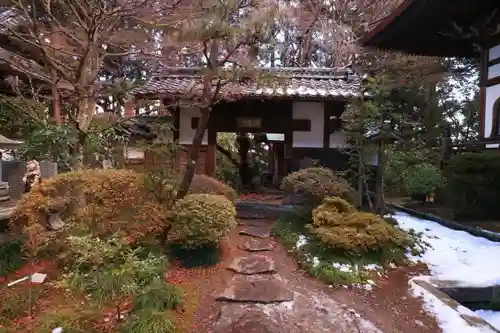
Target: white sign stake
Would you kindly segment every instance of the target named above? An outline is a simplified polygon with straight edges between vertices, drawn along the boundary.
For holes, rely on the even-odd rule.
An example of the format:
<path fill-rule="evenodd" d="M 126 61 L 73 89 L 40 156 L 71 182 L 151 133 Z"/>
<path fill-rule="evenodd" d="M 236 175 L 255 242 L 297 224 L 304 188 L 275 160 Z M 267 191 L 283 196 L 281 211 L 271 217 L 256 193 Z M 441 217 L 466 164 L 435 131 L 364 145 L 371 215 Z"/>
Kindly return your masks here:
<path fill-rule="evenodd" d="M 31 275 L 31 282 L 39 284 L 44 282 L 44 281 L 47 276 L 47 274 L 37 273 L 35 273 Z M 26 276 L 17 280 L 11 282 L 6 285 L 9 287 L 10 287 L 18 283 L 28 280 L 30 278 L 29 274 L 28 276 Z"/>

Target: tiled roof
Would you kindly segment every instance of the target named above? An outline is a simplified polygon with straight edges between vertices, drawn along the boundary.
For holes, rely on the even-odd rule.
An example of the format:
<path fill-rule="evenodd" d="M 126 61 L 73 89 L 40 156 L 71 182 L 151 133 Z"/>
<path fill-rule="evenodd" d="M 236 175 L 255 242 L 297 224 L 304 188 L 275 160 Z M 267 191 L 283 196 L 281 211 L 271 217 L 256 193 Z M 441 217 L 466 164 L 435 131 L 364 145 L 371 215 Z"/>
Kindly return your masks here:
<path fill-rule="evenodd" d="M 26 58 L 19 54 L 10 51 L 0 46 L 0 64 L 6 64 L 15 71 L 25 74 L 29 77 L 49 83 L 52 83 L 52 77 L 42 65 L 31 59 Z M 4 7 L 0 7 L 0 35 L 8 35 L 8 29 L 14 28 L 22 22 L 20 16 L 12 9 Z M 59 80 L 57 84 L 60 89 L 69 90 L 74 90 L 73 86 L 64 80 Z"/>
<path fill-rule="evenodd" d="M 307 98 L 328 99 L 337 98 L 344 99 L 359 96 L 361 92 L 361 80 L 351 69 L 311 68 L 257 68 L 256 71 L 263 74 L 264 79 L 260 84 L 231 82 L 223 86 L 220 91 L 221 98 L 261 97 L 266 98 L 277 98 L 284 97 Z M 175 96 L 200 95 L 203 88 L 201 69 L 193 68 L 170 68 L 160 74 L 154 76 L 143 85 L 134 89 L 131 93 L 136 96 L 157 95 L 171 95 Z"/>

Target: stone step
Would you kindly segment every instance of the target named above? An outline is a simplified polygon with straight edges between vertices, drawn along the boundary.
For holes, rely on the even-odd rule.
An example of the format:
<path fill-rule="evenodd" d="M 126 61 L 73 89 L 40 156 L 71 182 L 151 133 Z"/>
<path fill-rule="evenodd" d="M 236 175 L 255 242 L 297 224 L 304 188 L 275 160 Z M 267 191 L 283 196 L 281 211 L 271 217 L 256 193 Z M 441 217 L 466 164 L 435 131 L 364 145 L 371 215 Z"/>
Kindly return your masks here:
<path fill-rule="evenodd" d="M 10 196 L 6 195 L 8 196 L 0 196 L 0 202 L 5 202 L 10 201 Z"/>
<path fill-rule="evenodd" d="M 238 246 L 242 249 L 249 252 L 259 252 L 270 251 L 274 248 L 273 247 L 269 241 L 260 239 L 251 239 L 244 243 L 246 244 Z"/>
<path fill-rule="evenodd" d="M 285 302 L 293 300 L 294 294 L 282 285 L 278 280 L 270 278 L 253 280 L 248 279 L 236 280 L 221 294 L 216 298 L 218 301 L 222 301 L 246 303 L 259 303 L 264 304 Z"/>
<path fill-rule="evenodd" d="M 253 226 L 250 226 L 246 228 L 239 232 L 240 235 L 244 235 L 262 239 L 267 238 L 269 238 L 270 234 L 269 230 L 266 228 L 261 227 L 261 228 Z"/>
<path fill-rule="evenodd" d="M 221 315 L 212 332 L 215 333 L 283 333 L 283 327 L 276 322 L 275 319 L 266 314 L 262 310 L 254 309 L 247 311 L 241 314 L 241 310 L 238 308 L 225 306 L 221 311 Z"/>
<path fill-rule="evenodd" d="M 228 268 L 228 269 L 233 271 L 237 273 L 248 275 L 263 274 L 271 274 L 276 273 L 275 264 L 274 260 L 266 256 L 253 254 L 249 254 L 249 255 L 234 259 Z"/>

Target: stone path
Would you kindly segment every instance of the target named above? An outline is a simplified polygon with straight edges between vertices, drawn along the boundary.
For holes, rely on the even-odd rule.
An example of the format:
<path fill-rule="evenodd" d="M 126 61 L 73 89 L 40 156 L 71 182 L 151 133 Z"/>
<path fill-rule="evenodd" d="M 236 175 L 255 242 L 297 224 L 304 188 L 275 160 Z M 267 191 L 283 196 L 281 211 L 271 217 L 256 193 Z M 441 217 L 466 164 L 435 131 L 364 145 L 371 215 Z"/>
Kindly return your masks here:
<path fill-rule="evenodd" d="M 326 292 L 321 284 L 300 274 L 291 274 L 280 262 L 290 260 L 282 251 L 277 251 L 269 235 L 271 226 L 269 220 L 251 218 L 239 221 L 242 228 L 239 233 L 240 237 L 246 238 L 239 247 L 246 252 L 233 260 L 226 268 L 235 273 L 226 289 L 217 296 L 217 300 L 223 303 L 220 315 L 213 329 L 213 333 L 328 333 L 332 332 L 341 333 L 383 333 L 370 322 L 360 317 L 357 313 L 336 301 Z"/>

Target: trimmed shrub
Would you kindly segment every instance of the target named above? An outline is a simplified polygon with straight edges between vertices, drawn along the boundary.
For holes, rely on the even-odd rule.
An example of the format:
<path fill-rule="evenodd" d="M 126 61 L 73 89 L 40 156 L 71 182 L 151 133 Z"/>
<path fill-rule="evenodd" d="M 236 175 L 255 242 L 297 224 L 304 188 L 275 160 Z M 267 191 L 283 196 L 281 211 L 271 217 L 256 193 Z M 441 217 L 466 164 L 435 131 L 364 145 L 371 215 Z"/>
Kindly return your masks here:
<path fill-rule="evenodd" d="M 327 197 L 322 204 L 316 207 L 313 211 L 313 225 L 317 227 L 329 225 L 332 226 L 337 225 L 339 218 L 338 214 L 347 214 L 351 213 L 356 212 L 355 207 L 350 204 L 346 201 L 341 198 L 337 197 Z"/>
<path fill-rule="evenodd" d="M 220 181 L 214 178 L 201 174 L 196 174 L 193 178 L 189 190 L 189 194 L 208 194 L 221 195 L 225 197 L 234 204 L 236 201 L 237 195 L 234 189 Z"/>
<path fill-rule="evenodd" d="M 500 190 L 500 157 L 497 151 L 488 151 L 479 153 L 463 153 L 452 158 L 446 170 L 446 175 L 448 180 L 447 187 L 447 196 L 450 207 L 452 208 L 457 219 L 497 219 L 500 214 Z"/>
<path fill-rule="evenodd" d="M 375 214 L 348 210 L 343 213 L 338 212 L 337 206 L 329 206 L 326 204 L 318 206 L 314 211 L 313 216 L 314 225 L 308 225 L 308 230 L 317 238 L 325 249 L 337 251 L 351 255 L 359 256 L 365 254 L 385 251 L 386 248 L 399 248 L 403 249 L 411 244 L 405 233 L 391 225 Z"/>
<path fill-rule="evenodd" d="M 32 242 L 42 243 L 47 242 L 47 238 L 55 234 L 45 232 L 46 226 L 44 222 L 48 212 L 60 212 L 62 218 L 65 223 L 65 227 L 52 242 L 65 239 L 64 234 L 68 235 L 83 232 L 106 238 L 113 234 L 118 233 L 129 243 L 160 232 L 166 227 L 168 222 L 166 208 L 150 197 L 149 193 L 145 186 L 143 175 L 130 170 L 102 169 L 93 169 L 74 172 L 64 173 L 45 180 L 32 188 L 31 192 L 24 196 L 19 205 L 11 226 L 15 228 L 21 227 L 25 233 L 30 233 L 30 245 L 35 246 Z"/>
<path fill-rule="evenodd" d="M 441 170 L 434 166 L 429 164 L 420 164 L 412 167 L 407 171 L 403 173 L 403 178 L 404 182 L 407 192 L 411 195 L 427 195 L 433 193 L 440 188 L 444 187 L 446 182 L 444 177 L 441 172 Z"/>
<path fill-rule="evenodd" d="M 220 243 L 223 237 L 227 235 L 231 229 L 237 225 L 236 218 L 236 211 L 235 207 L 228 199 L 221 195 L 205 194 L 190 194 L 177 201 L 172 208 L 171 217 L 171 228 L 168 237 L 168 243 L 185 250 L 194 249 Z"/>
<path fill-rule="evenodd" d="M 311 209 L 321 203 L 325 198 L 335 196 L 339 197 L 352 204 L 357 205 L 357 199 L 356 192 L 344 178 L 335 175 L 333 171 L 327 168 L 317 167 L 303 169 L 292 173 L 286 176 L 282 181 L 281 188 L 286 196 L 290 199 L 293 204 L 303 205 Z"/>

